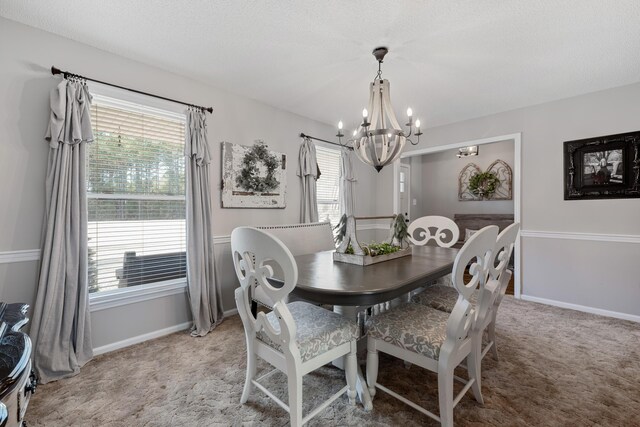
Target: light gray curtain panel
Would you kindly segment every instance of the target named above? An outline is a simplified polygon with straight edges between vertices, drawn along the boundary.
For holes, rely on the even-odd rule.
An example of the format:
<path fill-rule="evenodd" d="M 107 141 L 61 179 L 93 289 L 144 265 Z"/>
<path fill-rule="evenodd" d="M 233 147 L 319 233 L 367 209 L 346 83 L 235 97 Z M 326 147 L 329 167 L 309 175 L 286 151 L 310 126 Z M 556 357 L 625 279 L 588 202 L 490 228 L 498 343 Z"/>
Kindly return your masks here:
<path fill-rule="evenodd" d="M 300 146 L 299 155 L 299 160 L 297 174 L 301 180 L 301 198 L 300 223 L 307 223 L 318 222 L 317 194 L 316 181 L 319 177 L 320 173 L 317 163 L 316 151 L 315 146 L 311 140 L 305 138 Z"/>
<path fill-rule="evenodd" d="M 85 162 L 86 143 L 93 141 L 90 114 L 91 96 L 85 84 L 75 81 L 64 80 L 51 92 L 50 103 L 51 109 L 49 126 L 45 137 L 50 146 L 46 180 L 46 201 L 39 280 L 30 336 L 34 339 L 34 365 L 41 382 L 45 383 L 77 374 L 82 366 L 93 357 L 92 349 L 87 279 L 87 220 Z"/>
<path fill-rule="evenodd" d="M 342 149 L 340 159 L 340 170 L 339 193 L 339 202 L 341 215 L 354 216 L 354 208 L 355 202 L 354 198 L 355 194 L 354 189 L 354 184 L 356 181 L 353 170 L 353 165 L 351 151 L 346 149 Z"/>
<path fill-rule="evenodd" d="M 212 191 L 209 178 L 209 165 L 211 160 L 209 152 L 205 113 L 198 110 L 188 110 L 187 118 L 185 149 L 187 176 L 187 273 L 189 299 L 193 319 L 192 336 L 204 336 L 216 327 L 223 319 L 222 301 L 220 287 L 216 279 L 214 256 L 211 195 Z"/>

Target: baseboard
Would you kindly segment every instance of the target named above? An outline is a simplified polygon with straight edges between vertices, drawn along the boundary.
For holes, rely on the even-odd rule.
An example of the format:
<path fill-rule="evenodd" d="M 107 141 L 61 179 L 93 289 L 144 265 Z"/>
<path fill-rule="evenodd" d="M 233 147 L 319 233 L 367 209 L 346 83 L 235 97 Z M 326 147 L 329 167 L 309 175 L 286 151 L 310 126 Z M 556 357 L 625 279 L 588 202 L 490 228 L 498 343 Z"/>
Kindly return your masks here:
<path fill-rule="evenodd" d="M 228 317 L 239 314 L 238 313 L 238 309 L 236 308 L 228 310 L 227 310 L 223 312 L 223 315 L 225 318 Z"/>
<path fill-rule="evenodd" d="M 153 339 L 191 328 L 192 322 L 190 321 L 148 333 L 129 338 L 124 340 L 109 344 L 100 347 L 94 348 L 93 353 L 96 356 L 117 350 L 147 341 Z"/>
<path fill-rule="evenodd" d="M 640 323 L 640 316 L 631 314 L 623 313 L 602 309 L 569 303 L 521 294 L 520 299 L 527 301 L 539 303 L 583 312 L 605 316 L 625 320 L 627 320 Z"/>
<path fill-rule="evenodd" d="M 184 323 L 148 333 L 133 337 L 120 341 L 95 348 L 93 351 L 94 356 L 96 356 L 117 350 L 127 347 L 174 333 L 182 331 L 190 328 L 193 323 L 189 321 Z M 224 318 L 239 314 L 238 313 L 237 307 L 223 312 Z"/>

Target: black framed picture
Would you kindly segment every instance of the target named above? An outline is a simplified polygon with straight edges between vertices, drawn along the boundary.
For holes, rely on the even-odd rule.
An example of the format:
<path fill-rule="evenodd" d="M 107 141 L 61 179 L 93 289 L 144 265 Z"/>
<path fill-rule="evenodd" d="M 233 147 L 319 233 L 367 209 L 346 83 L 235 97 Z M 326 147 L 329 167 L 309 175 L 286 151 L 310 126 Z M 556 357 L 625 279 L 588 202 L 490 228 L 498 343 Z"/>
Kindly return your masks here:
<path fill-rule="evenodd" d="M 611 135 L 564 142 L 565 200 L 620 198 L 640 198 L 640 131 Z"/>

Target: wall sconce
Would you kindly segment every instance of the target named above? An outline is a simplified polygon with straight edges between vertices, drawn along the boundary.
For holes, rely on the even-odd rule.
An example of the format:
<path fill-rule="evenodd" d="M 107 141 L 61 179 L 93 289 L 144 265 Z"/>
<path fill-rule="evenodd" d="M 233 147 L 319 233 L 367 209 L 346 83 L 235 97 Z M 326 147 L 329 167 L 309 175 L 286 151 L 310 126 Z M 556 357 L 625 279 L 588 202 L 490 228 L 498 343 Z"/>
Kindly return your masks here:
<path fill-rule="evenodd" d="M 475 146 L 471 146 L 460 148 L 458 149 L 458 153 L 455 155 L 459 158 L 461 158 L 471 156 L 477 156 L 478 154 L 478 147 L 476 144 Z"/>

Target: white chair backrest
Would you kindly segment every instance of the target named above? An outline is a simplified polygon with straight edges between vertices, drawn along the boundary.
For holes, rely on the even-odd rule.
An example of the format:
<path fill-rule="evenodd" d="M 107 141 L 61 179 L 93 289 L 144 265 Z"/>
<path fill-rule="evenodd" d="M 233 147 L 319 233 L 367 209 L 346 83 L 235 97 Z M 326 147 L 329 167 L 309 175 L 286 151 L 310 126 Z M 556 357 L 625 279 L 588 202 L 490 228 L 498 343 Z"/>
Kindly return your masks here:
<path fill-rule="evenodd" d="M 335 245 L 331 225 L 329 222 L 318 222 L 314 223 L 281 225 L 261 226 L 255 228 L 266 231 L 280 240 L 284 243 L 294 256 L 302 255 L 335 249 Z"/>
<path fill-rule="evenodd" d="M 499 279 L 500 286 L 499 293 L 496 299 L 495 304 L 495 311 L 499 305 L 504 297 L 509 283 L 513 273 L 510 269 L 506 269 L 501 275 Z"/>
<path fill-rule="evenodd" d="M 493 261 L 490 266 L 490 274 L 492 279 L 498 280 L 502 274 L 507 268 L 510 259 L 514 249 L 515 243 L 520 227 L 520 223 L 513 223 L 504 229 L 498 236 L 493 254 Z"/>
<path fill-rule="evenodd" d="M 460 233 L 458 227 L 454 221 L 446 217 L 440 216 L 424 216 L 413 221 L 408 228 L 408 238 L 411 243 L 415 245 L 426 245 L 429 241 L 434 240 L 439 247 L 450 247 L 458 242 Z M 435 229 L 434 234 L 430 229 Z"/>
<path fill-rule="evenodd" d="M 478 300 L 475 309 L 476 313 L 473 328 L 480 331 L 484 329 L 490 320 L 497 300 L 500 294 L 501 284 L 500 280 L 491 279 L 489 276 L 487 283 L 479 289 Z"/>
<path fill-rule="evenodd" d="M 460 295 L 452 311 L 447 324 L 447 337 L 442 349 L 451 352 L 463 344 L 476 320 L 476 314 L 469 299 L 479 286 L 485 286 L 489 270 L 489 264 L 498 234 L 498 227 L 491 225 L 483 228 L 468 239 L 457 255 L 453 265 L 452 278 L 453 284 Z M 468 265 L 471 280 L 465 282 L 464 275 Z M 481 305 L 482 292 L 479 296 L 478 306 Z"/>
<path fill-rule="evenodd" d="M 281 345 L 283 349 L 287 349 L 292 354 L 298 354 L 295 341 L 296 325 L 286 305 L 285 298 L 296 286 L 298 275 L 297 266 L 289 249 L 277 238 L 264 231 L 249 227 L 238 227 L 231 233 L 231 246 L 235 271 L 241 286 L 235 292 L 236 304 L 248 337 L 264 329 L 271 340 Z M 251 313 L 250 302 L 250 291 L 253 283 L 265 293 L 273 302 L 273 310 L 279 319 L 280 331 L 275 330 L 267 320 L 265 313 L 261 312 L 254 318 Z M 276 288 L 267 280 L 274 275 L 272 266 L 275 262 L 281 270 L 284 280 L 282 286 Z"/>

